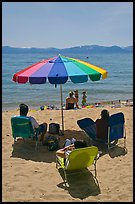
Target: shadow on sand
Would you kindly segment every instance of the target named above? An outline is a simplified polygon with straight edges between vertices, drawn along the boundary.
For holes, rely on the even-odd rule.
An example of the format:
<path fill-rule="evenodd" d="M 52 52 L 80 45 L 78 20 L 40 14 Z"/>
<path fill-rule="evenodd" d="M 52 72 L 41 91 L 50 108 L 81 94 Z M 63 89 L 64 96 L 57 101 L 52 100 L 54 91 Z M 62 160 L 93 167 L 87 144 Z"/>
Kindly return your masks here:
<path fill-rule="evenodd" d="M 31 139 L 25 140 L 25 142 L 22 138 L 18 138 L 16 142 L 13 144 L 12 145 L 13 149 L 11 157 L 19 158 L 27 160 L 31 160 L 37 162 L 45 162 L 49 163 L 57 161 L 56 160 L 56 151 L 49 151 L 47 148 L 47 146 L 43 146 L 40 141 L 39 143 L 38 141 L 38 149 L 39 150 L 35 151 L 35 141 Z M 66 138 L 71 138 L 75 137 L 76 139 L 79 137 L 83 138 L 84 136 L 85 135 L 81 132 L 83 131 L 67 130 L 65 130 L 64 135 L 65 136 L 60 136 L 56 135 L 56 137 L 58 137 L 60 145 L 60 148 L 62 148 L 64 144 Z"/>
<path fill-rule="evenodd" d="M 127 149 L 123 147 L 125 146 L 123 144 L 118 142 L 114 147 L 108 150 L 107 146 L 106 144 L 102 144 L 97 142 L 91 141 L 91 145 L 93 145 L 97 146 L 99 150 L 101 153 L 100 157 L 101 156 L 102 156 L 106 154 L 107 154 L 112 158 L 114 158 L 120 156 L 125 156 L 123 155 L 127 154 Z"/>
<path fill-rule="evenodd" d="M 43 146 L 39 141 L 38 148 L 38 149 L 39 150 L 35 151 L 35 141 L 29 140 L 27 141 L 20 140 L 16 141 L 12 146 L 13 146 L 13 149 L 11 157 L 25 159 L 25 160 L 29 160 L 37 162 L 46 162 L 48 163 L 55 162 L 56 158 L 56 156 L 54 155 L 56 155 L 55 151 L 49 151 L 47 148 L 47 146 Z"/>
<path fill-rule="evenodd" d="M 37 162 L 46 162 L 48 163 L 55 162 L 56 158 L 56 151 L 49 151 L 47 148 L 47 146 L 43 146 L 40 141 L 38 144 L 38 149 L 39 150 L 35 151 L 35 141 L 33 140 L 23 141 L 25 140 L 19 139 L 12 145 L 13 147 L 13 149 L 11 157 L 21 158 L 27 160 L 31 160 Z M 107 145 L 96 143 L 89 138 L 83 131 L 69 130 L 65 130 L 64 135 L 65 136 L 60 136 L 56 135 L 56 137 L 58 137 L 60 145 L 60 148 L 62 148 L 65 140 L 67 138 L 72 139 L 70 138 L 83 139 L 87 141 L 88 146 L 93 145 L 97 146 L 99 150 L 100 151 L 102 152 L 101 156 L 107 154 L 112 158 L 119 156 L 124 155 L 127 153 L 127 150 L 126 150 L 122 147 L 117 146 L 108 151 L 108 150 L 106 146 Z"/>
<path fill-rule="evenodd" d="M 82 200 L 90 196 L 95 196 L 101 193 L 100 190 L 98 181 L 88 169 L 87 171 L 75 174 L 71 174 L 67 175 L 67 183 L 65 186 L 65 182 L 63 182 L 57 185 L 58 187 L 63 189 L 67 191 L 73 198 L 78 198 Z M 58 169 L 60 174 L 64 181 L 64 173 L 62 169 L 60 168 Z"/>

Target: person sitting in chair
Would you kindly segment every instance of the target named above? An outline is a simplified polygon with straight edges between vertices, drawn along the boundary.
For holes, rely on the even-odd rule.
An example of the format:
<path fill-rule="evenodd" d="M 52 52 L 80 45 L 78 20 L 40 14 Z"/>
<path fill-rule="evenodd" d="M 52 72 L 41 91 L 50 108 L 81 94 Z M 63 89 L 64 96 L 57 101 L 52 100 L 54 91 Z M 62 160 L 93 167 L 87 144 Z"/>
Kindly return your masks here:
<path fill-rule="evenodd" d="M 66 108 L 67 110 L 71 109 L 75 109 L 74 108 L 75 103 L 77 107 L 77 103 L 75 97 L 74 98 L 73 93 L 71 90 L 69 93 L 69 97 L 66 98 Z"/>
<path fill-rule="evenodd" d="M 101 118 L 96 120 L 95 124 L 96 122 L 96 133 L 97 139 L 103 139 L 101 140 L 107 139 L 108 135 L 109 118 L 110 117 L 109 114 L 108 110 L 105 109 L 101 111 Z"/>
<path fill-rule="evenodd" d="M 63 148 L 56 151 L 56 155 L 65 159 L 66 159 L 71 152 L 72 151 L 75 149 L 87 147 L 87 145 L 86 141 L 82 140 L 78 140 L 74 139 L 73 143 L 67 146 L 66 146 Z M 69 142 L 70 141 L 66 141 L 67 145 Z"/>
<path fill-rule="evenodd" d="M 20 107 L 20 116 L 26 116 L 24 117 L 30 118 L 31 124 L 32 122 L 33 129 L 39 128 L 39 134 L 41 134 L 40 142 L 41 140 L 43 143 L 45 135 L 45 134 L 47 131 L 47 123 L 43 122 L 45 123 L 39 124 L 38 123 L 35 118 L 31 116 L 27 116 L 29 109 L 27 105 L 22 103 L 19 107 Z"/>

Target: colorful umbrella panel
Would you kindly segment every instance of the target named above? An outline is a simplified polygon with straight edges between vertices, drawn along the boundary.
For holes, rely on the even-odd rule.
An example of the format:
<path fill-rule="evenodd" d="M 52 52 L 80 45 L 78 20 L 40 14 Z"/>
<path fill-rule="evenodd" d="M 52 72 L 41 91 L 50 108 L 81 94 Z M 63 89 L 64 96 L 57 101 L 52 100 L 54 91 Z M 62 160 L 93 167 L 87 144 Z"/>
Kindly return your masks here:
<path fill-rule="evenodd" d="M 102 79 L 105 79 L 107 76 L 107 71 L 101 68 L 84 61 L 59 55 L 55 57 L 47 59 L 48 60 L 43 60 L 16 73 L 13 77 L 13 81 L 20 83 L 24 83 L 28 82 L 32 84 L 41 84 L 46 83 L 46 82 L 48 78 L 49 83 L 54 84 L 62 84 L 66 83 L 69 79 L 74 83 L 83 83 L 88 81 L 88 77 L 93 81 L 99 81 L 102 75 Z"/>

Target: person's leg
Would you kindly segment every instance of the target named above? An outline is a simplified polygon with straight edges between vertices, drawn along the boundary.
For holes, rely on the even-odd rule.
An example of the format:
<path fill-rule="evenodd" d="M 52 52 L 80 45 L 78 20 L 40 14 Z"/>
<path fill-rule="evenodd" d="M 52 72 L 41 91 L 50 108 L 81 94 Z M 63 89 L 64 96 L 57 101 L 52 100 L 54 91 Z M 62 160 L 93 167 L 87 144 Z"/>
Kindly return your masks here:
<path fill-rule="evenodd" d="M 68 146 L 72 144 L 71 140 L 67 138 L 65 141 L 64 146 L 62 147 L 64 147 Z"/>
<path fill-rule="evenodd" d="M 76 140 L 75 138 L 74 138 L 73 139 L 72 137 L 71 142 L 73 145 Z"/>
<path fill-rule="evenodd" d="M 43 123 L 39 125 L 39 133 L 41 133 L 40 141 L 44 141 L 44 138 L 47 131 L 47 123 Z"/>

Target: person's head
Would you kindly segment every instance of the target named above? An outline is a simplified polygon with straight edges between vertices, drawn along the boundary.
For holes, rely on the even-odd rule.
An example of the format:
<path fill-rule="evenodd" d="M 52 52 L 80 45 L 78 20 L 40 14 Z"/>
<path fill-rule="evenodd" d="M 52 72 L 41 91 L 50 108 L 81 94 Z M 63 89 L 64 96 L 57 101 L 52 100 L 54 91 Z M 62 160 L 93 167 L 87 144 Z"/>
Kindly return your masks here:
<path fill-rule="evenodd" d="M 86 141 L 82 140 L 76 140 L 74 143 L 74 145 L 75 149 L 87 147 L 87 145 Z"/>
<path fill-rule="evenodd" d="M 69 93 L 70 98 L 73 96 L 73 92 L 71 90 Z"/>
<path fill-rule="evenodd" d="M 85 95 L 86 93 L 86 91 L 83 91 L 82 94 Z"/>
<path fill-rule="evenodd" d="M 74 93 L 77 94 L 78 94 L 78 90 L 75 90 Z"/>
<path fill-rule="evenodd" d="M 28 112 L 29 109 L 27 105 L 22 103 L 23 104 L 20 104 L 19 108 L 20 106 L 20 115 L 22 116 L 26 116 Z"/>
<path fill-rule="evenodd" d="M 101 111 L 101 118 L 105 119 L 109 119 L 109 114 L 108 110 L 105 109 Z"/>

